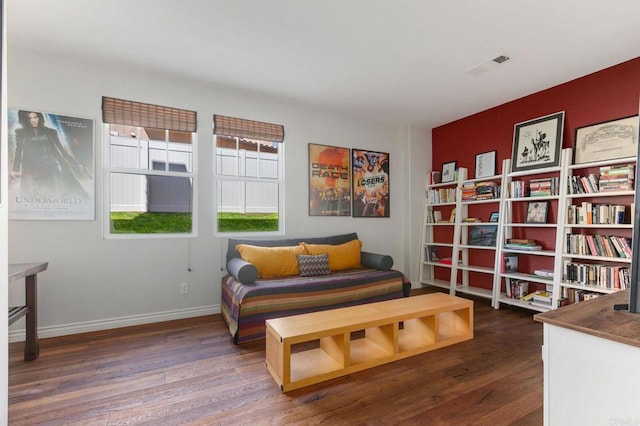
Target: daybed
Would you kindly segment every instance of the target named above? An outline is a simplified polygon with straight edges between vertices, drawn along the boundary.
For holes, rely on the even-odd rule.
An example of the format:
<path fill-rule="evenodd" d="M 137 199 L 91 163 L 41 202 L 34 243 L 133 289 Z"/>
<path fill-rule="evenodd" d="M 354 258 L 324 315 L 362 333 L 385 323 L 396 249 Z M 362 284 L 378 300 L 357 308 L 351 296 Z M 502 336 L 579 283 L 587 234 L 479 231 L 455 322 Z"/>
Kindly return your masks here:
<path fill-rule="evenodd" d="M 409 295 L 411 284 L 403 273 L 391 269 L 394 260 L 389 256 L 361 251 L 361 243 L 356 233 L 328 237 L 269 240 L 245 239 L 229 239 L 227 254 L 227 275 L 223 277 L 221 285 L 221 312 L 230 332 L 233 343 L 237 344 L 265 338 L 265 320 L 285 316 L 398 298 Z M 275 266 L 277 271 L 268 270 Z"/>

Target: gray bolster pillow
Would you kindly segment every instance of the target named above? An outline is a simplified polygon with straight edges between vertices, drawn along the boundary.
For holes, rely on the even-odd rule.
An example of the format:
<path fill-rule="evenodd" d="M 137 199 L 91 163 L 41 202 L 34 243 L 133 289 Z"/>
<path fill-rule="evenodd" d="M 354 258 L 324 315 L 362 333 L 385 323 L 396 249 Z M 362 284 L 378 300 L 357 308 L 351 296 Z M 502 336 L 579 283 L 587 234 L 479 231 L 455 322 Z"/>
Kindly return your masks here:
<path fill-rule="evenodd" d="M 237 280 L 244 284 L 249 284 L 254 282 L 258 277 L 258 271 L 255 265 L 251 263 L 247 262 L 240 258 L 231 258 L 227 263 L 227 271 Z"/>
<path fill-rule="evenodd" d="M 372 253 L 363 251 L 361 254 L 361 264 L 366 267 L 373 268 L 385 271 L 391 269 L 393 265 L 393 260 L 391 256 Z"/>

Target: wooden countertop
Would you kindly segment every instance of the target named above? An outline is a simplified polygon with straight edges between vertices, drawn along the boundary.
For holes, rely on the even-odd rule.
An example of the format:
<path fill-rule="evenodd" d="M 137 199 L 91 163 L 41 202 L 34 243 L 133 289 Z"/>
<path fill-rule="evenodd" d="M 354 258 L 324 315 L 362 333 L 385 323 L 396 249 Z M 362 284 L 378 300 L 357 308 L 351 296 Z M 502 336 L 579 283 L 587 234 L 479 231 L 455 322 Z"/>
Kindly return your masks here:
<path fill-rule="evenodd" d="M 628 304 L 630 289 L 617 292 L 605 295 L 591 300 L 569 305 L 557 309 L 534 315 L 534 320 L 545 323 L 569 329 L 621 343 L 633 346 L 640 347 L 640 313 L 630 313 L 626 311 L 615 311 L 612 307 L 616 304 Z"/>

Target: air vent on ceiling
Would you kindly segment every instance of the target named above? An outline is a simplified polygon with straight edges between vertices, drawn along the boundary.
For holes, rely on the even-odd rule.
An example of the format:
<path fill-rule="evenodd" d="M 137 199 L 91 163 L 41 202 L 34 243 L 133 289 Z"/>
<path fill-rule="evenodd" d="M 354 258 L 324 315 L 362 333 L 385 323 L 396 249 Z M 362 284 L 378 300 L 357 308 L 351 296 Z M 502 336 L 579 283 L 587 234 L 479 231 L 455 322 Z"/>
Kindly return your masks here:
<path fill-rule="evenodd" d="M 499 56 L 478 65 L 466 72 L 472 75 L 479 75 L 490 70 L 507 61 L 510 59 L 508 55 L 499 55 Z"/>

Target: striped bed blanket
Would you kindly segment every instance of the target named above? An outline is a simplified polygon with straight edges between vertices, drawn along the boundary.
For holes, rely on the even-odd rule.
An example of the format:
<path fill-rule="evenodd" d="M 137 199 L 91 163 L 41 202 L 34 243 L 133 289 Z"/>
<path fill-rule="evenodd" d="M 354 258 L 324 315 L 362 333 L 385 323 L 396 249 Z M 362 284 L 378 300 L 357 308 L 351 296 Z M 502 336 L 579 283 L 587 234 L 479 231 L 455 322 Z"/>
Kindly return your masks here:
<path fill-rule="evenodd" d="M 384 271 L 375 269 L 361 268 L 333 273 L 329 275 L 309 277 L 298 276 L 272 279 L 260 279 L 251 284 L 243 284 L 229 275 L 223 277 L 221 285 L 221 313 L 228 327 L 234 343 L 238 344 L 265 338 L 265 320 L 298 314 L 393 299 L 403 297 L 403 284 L 410 283 L 404 274 L 395 270 Z"/>

